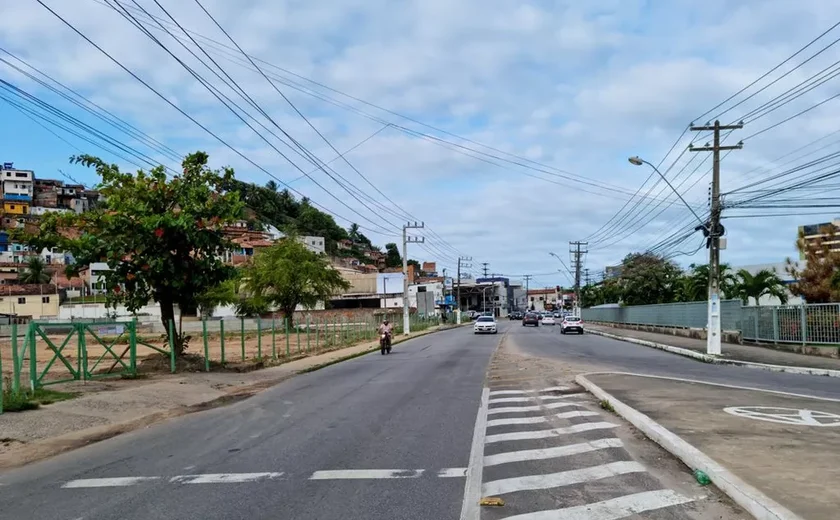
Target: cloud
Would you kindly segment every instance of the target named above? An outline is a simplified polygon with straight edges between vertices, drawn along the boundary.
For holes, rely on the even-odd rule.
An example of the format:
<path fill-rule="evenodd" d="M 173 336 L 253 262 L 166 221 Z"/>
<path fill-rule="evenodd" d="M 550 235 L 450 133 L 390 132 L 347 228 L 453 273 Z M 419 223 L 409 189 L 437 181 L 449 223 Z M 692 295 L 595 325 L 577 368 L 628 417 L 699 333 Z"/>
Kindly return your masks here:
<path fill-rule="evenodd" d="M 252 0 L 235 4 L 208 0 L 204 3 L 244 49 L 262 60 L 413 119 L 404 119 L 268 65 L 264 71 L 340 152 L 355 146 L 388 123 L 393 125 L 347 155 L 352 164 L 407 213 L 423 220 L 455 249 L 506 274 L 549 273 L 563 267 L 546 252 L 567 253 L 569 241 L 590 237 L 587 265 L 594 273 L 630 252 L 657 244 L 694 219 L 666 186 L 648 181 L 638 193 L 667 201 L 629 200 L 652 172 L 627 164 L 626 157 L 637 154 L 657 164 L 690 122 L 756 78 L 815 36 L 831 16 L 829 2 L 745 1 L 735 7 L 725 1 L 656 3 L 616 0 L 595 3 L 416 0 L 401 2 L 347 0 L 317 2 Z M 324 189 L 300 174 L 316 168 L 255 124 L 256 129 L 296 164 L 291 165 L 246 126 L 156 44 L 99 1 L 86 0 L 73 9 L 55 1 L 47 3 L 175 104 L 262 168 L 255 167 L 158 98 L 34 2 L 20 2 L 4 10 L 6 23 L 0 44 L 180 152 L 205 149 L 217 165 L 232 165 L 241 179 L 262 183 L 277 177 L 343 217 L 372 228 L 367 218 L 388 227 L 402 222 L 388 212 L 367 210 L 322 171 L 310 174 Z M 162 2 L 184 26 L 214 40 L 199 39 L 215 59 L 277 124 L 326 162 L 336 154 L 235 50 L 209 19 L 190 3 Z M 745 142 L 744 149 L 728 155 L 723 162 L 724 191 L 745 185 L 785 168 L 778 157 L 836 129 L 834 101 Z M 803 216 L 728 220 L 729 246 L 723 258 L 733 264 L 775 261 L 792 254 L 796 228 L 803 220 L 823 217 Z M 61 164 L 73 150 L 1 103 L 6 122 L 0 135 L 15 151 L 13 161 L 51 177 L 57 166 L 90 179 L 89 173 Z M 704 209 L 708 179 L 708 157 L 685 152 L 667 175 L 699 212 Z M 839 58 L 833 47 L 754 98 L 719 116 L 726 122 L 737 119 Z M 746 137 L 833 94 L 831 82 L 734 132 L 727 143 Z M 277 128 L 159 29 L 151 29 L 172 51 L 276 134 Z M 329 166 L 372 197 L 382 197 L 341 159 Z M 428 250 L 415 255 L 453 265 L 453 252 L 430 234 Z M 0 63 L 3 76 L 77 115 L 81 111 L 12 74 Z M 692 138 L 707 139 L 688 132 L 662 166 L 665 171 Z M 694 249 L 701 241 L 696 235 L 670 252 Z M 541 277 L 548 283 L 569 284 L 560 273 Z M 378 243 L 394 240 L 392 234 L 367 233 Z M 703 248 L 694 256 L 675 257 L 681 262 L 702 261 Z M 151 12 L 164 16 L 150 0 L 141 2 Z M 608 189 L 568 180 L 570 174 Z M 418 121 L 471 140 L 464 140 L 422 125 Z M 118 131 L 97 121 L 96 126 L 118 135 Z M 424 132 L 451 143 L 417 136 Z M 87 150 L 89 144 L 67 137 Z"/>

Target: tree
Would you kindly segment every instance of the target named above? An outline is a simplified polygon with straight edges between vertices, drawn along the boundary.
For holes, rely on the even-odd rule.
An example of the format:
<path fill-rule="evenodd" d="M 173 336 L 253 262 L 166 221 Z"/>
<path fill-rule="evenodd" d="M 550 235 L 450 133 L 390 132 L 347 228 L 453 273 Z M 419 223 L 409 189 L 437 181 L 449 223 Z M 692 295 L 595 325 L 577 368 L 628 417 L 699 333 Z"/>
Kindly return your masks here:
<path fill-rule="evenodd" d="M 626 256 L 622 262 L 622 273 L 619 279 L 623 302 L 628 305 L 638 305 L 658 303 L 666 303 L 674 301 L 677 281 L 681 275 L 681 271 L 675 263 L 660 256 L 652 253 L 634 253 Z"/>
<path fill-rule="evenodd" d="M 269 180 L 266 184 L 265 186 L 267 190 L 274 192 L 276 192 L 278 187 L 277 183 L 273 180 Z"/>
<path fill-rule="evenodd" d="M 782 305 L 787 304 L 787 292 L 785 288 L 784 283 L 775 272 L 767 269 L 761 270 L 754 274 L 744 269 L 740 269 L 736 274 L 738 280 L 736 286 L 735 290 L 745 305 L 749 304 L 749 299 L 752 298 L 756 301 L 756 306 L 760 305 L 759 301 L 761 297 L 766 295 L 775 297 L 779 299 Z"/>
<path fill-rule="evenodd" d="M 238 294 L 239 284 L 242 282 L 238 273 L 231 278 L 215 286 L 208 289 L 196 297 L 199 312 L 201 316 L 207 318 L 211 317 L 217 307 L 224 305 L 232 305 L 236 304 L 241 300 Z"/>
<path fill-rule="evenodd" d="M 840 288 L 833 284 L 832 280 L 840 269 L 840 252 L 832 250 L 831 243 L 837 240 L 837 231 L 833 225 L 828 225 L 819 231 L 826 237 L 819 237 L 808 242 L 801 231 L 796 243 L 797 248 L 806 262 L 805 268 L 788 258 L 786 270 L 795 281 L 789 288 L 791 293 L 801 297 L 808 303 L 825 303 L 835 301 L 840 301 Z"/>
<path fill-rule="evenodd" d="M 349 240 L 354 244 L 358 243 L 361 235 L 359 225 L 355 223 L 352 223 L 348 230 Z"/>
<path fill-rule="evenodd" d="M 387 243 L 385 246 L 386 254 L 385 263 L 386 267 L 393 268 L 402 266 L 402 258 L 399 252 L 398 247 L 396 243 Z"/>
<path fill-rule="evenodd" d="M 28 284 L 45 284 L 50 282 L 51 278 L 51 274 L 48 272 L 46 264 L 40 256 L 33 256 L 28 260 L 27 265 L 18 275 L 18 279 L 21 283 Z"/>
<path fill-rule="evenodd" d="M 691 299 L 683 299 L 679 301 L 699 301 L 708 299 L 708 289 L 710 270 L 709 264 L 691 264 L 687 276 L 690 280 L 684 287 L 687 291 L 684 296 Z M 733 298 L 738 297 L 736 289 L 737 281 L 736 277 L 728 263 L 721 263 L 719 266 L 719 280 L 720 290 L 726 298 Z"/>
<path fill-rule="evenodd" d="M 349 288 L 350 284 L 321 256 L 308 250 L 304 245 L 292 238 L 287 238 L 279 243 L 259 252 L 244 269 L 244 285 L 250 296 L 257 303 L 264 302 L 280 310 L 286 318 L 291 318 L 298 304 L 311 309 L 318 303 L 329 300 L 337 291 Z"/>
<path fill-rule="evenodd" d="M 98 208 L 81 214 L 64 214 L 50 213 L 41 218 L 38 235 L 29 238 L 36 248 L 57 247 L 72 254 L 76 260 L 75 271 L 94 262 L 106 262 L 110 269 L 103 273 L 109 307 L 124 304 L 132 313 L 153 299 L 160 305 L 162 322 L 167 330 L 174 317 L 174 306 L 178 306 L 182 315 L 196 313 L 200 296 L 210 287 L 216 287 L 232 277 L 235 269 L 222 261 L 222 254 L 232 246 L 223 233 L 223 227 L 241 218 L 244 210 L 238 192 L 224 192 L 223 186 L 233 178 L 233 169 L 210 170 L 207 153 L 197 152 L 187 156 L 182 163 L 183 173 L 169 180 L 162 166 L 134 174 L 121 172 L 118 167 L 88 154 L 71 158 L 72 162 L 94 167 L 101 180 L 98 189 L 105 200 Z M 177 356 L 187 347 L 180 322 L 173 342 Z"/>

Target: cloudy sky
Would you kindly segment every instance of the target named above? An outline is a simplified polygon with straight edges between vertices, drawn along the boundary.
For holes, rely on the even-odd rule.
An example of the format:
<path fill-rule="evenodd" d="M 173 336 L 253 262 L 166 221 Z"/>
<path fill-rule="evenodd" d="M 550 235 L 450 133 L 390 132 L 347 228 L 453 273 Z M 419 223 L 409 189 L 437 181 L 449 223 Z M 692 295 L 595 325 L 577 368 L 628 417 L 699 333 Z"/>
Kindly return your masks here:
<path fill-rule="evenodd" d="M 92 172 L 68 164 L 67 157 L 84 150 L 133 169 L 144 160 L 100 148 L 103 136 L 128 147 L 143 158 L 177 168 L 177 155 L 205 149 L 216 166 L 231 165 L 243 181 L 286 183 L 333 213 L 341 226 L 357 221 L 378 244 L 393 240 L 406 219 L 425 221 L 426 246 L 411 245 L 410 256 L 438 262 L 453 272 L 458 254 L 472 257 L 473 273 L 486 261 L 490 272 L 510 275 L 535 274 L 533 285 L 568 285 L 569 241 L 588 240 L 586 266 L 594 274 L 633 251 L 655 248 L 683 265 L 704 260 L 700 234 L 688 235 L 694 216 L 647 166 L 633 167 L 626 158 L 636 154 L 658 165 L 703 219 L 712 163 L 707 153 L 684 152 L 692 138 L 705 145 L 708 133 L 683 132 L 689 124 L 719 117 L 724 124 L 745 119 L 745 128 L 728 134 L 725 145 L 744 139 L 744 148 L 724 156 L 721 187 L 730 203 L 751 198 L 750 190 L 777 187 L 832 164 L 820 163 L 773 181 L 767 179 L 840 149 L 836 99 L 793 117 L 836 94 L 839 82 L 833 80 L 840 28 L 834 30 L 749 88 L 739 92 L 838 22 L 839 0 L 705 2 L 621 0 L 575 2 L 472 0 L 239 0 L 202 0 L 207 10 L 275 84 L 265 79 L 193 0 L 42 0 L 54 11 L 162 96 L 155 94 L 35 0 L 2 0 L 4 20 L 0 34 L 0 97 L 0 160 L 35 170 L 38 177 L 70 176 L 94 185 Z M 810 208 L 805 202 L 831 196 L 832 183 L 777 196 L 775 207 L 726 209 L 728 245 L 722 259 L 734 265 L 777 262 L 793 254 L 797 225 L 832 219 L 833 208 Z M 90 114 L 9 66 L 33 73 L 12 54 L 144 132 L 125 131 Z M 244 112 L 249 128 L 157 43 L 114 9 L 121 6 L 174 54 Z M 212 71 L 181 46 L 180 41 L 213 68 L 213 64 L 161 9 L 161 5 L 225 71 Z M 79 135 L 74 135 L 39 118 L 49 109 L 38 107 L 15 87 L 63 111 L 46 115 Z M 333 169 L 323 172 L 292 146 L 278 126 Z M 88 126 L 97 138 L 60 118 L 69 116 Z M 275 87 L 313 124 L 325 141 L 300 117 Z M 242 91 L 223 84 L 228 74 Z M 352 148 L 343 162 L 336 154 Z"/>

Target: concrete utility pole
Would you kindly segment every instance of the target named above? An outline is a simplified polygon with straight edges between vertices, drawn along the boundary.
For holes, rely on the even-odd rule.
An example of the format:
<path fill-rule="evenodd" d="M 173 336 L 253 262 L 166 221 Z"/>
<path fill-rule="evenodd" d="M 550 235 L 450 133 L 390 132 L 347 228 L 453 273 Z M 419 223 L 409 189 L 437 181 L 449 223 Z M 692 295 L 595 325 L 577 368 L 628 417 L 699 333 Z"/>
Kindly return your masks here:
<path fill-rule="evenodd" d="M 524 277 L 525 281 L 526 293 L 526 307 L 525 311 L 529 311 L 530 309 L 530 301 L 528 293 L 529 293 L 529 284 L 530 280 L 532 277 L 532 275 L 525 275 Z"/>
<path fill-rule="evenodd" d="M 403 288 L 403 334 L 407 336 L 410 332 L 410 320 L 409 297 L 408 284 L 409 286 L 407 263 L 408 258 L 407 251 L 407 243 L 424 243 L 424 237 L 408 237 L 407 232 L 408 229 L 420 229 L 424 228 L 424 223 L 415 223 L 408 223 L 403 226 L 403 259 L 402 257 L 404 279 Z"/>
<path fill-rule="evenodd" d="M 580 289 L 581 285 L 582 259 L 582 255 L 586 254 L 588 251 L 582 248 L 583 246 L 587 246 L 589 242 L 574 241 L 576 242 L 569 242 L 571 247 L 570 252 L 573 256 L 574 260 L 573 260 L 575 292 L 575 308 L 574 312 L 575 316 L 580 316 Z"/>
<path fill-rule="evenodd" d="M 724 230 L 720 223 L 721 212 L 720 195 L 720 151 L 742 149 L 743 142 L 730 146 L 720 146 L 720 130 L 734 130 L 743 128 L 743 122 L 733 125 L 721 125 L 717 119 L 713 125 L 697 126 L 691 124 L 690 131 L 713 131 L 713 144 L 700 147 L 689 146 L 689 151 L 698 152 L 712 151 L 713 155 L 713 173 L 711 191 L 711 214 L 709 222 L 704 232 L 708 237 L 707 246 L 709 250 L 709 285 L 707 335 L 707 353 L 711 355 L 721 355 L 720 290 L 720 251 L 721 247 L 720 238 L 724 234 Z"/>
<path fill-rule="evenodd" d="M 456 300 L 456 304 L 457 308 L 456 313 L 456 320 L 457 324 L 461 324 L 461 301 L 460 297 L 461 277 L 461 267 L 470 268 L 471 264 L 466 263 L 473 259 L 470 257 L 460 257 L 459 255 L 457 266 L 457 277 Z"/>

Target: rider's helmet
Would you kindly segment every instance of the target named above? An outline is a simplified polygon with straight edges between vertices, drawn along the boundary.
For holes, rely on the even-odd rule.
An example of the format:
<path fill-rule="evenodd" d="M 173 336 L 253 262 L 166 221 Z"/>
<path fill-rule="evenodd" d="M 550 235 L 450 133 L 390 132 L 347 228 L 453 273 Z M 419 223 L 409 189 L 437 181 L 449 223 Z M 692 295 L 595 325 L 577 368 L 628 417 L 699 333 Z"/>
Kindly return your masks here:
<path fill-rule="evenodd" d="M 382 322 L 387 325 L 389 322 L 389 321 L 390 320 L 386 319 Z"/>

